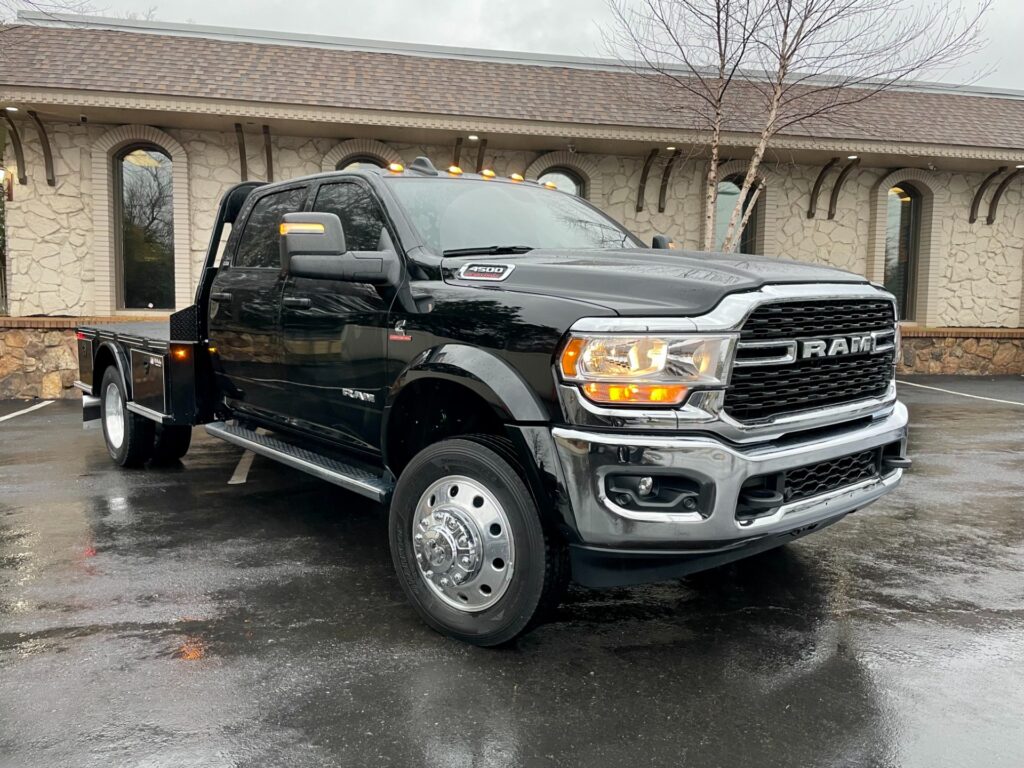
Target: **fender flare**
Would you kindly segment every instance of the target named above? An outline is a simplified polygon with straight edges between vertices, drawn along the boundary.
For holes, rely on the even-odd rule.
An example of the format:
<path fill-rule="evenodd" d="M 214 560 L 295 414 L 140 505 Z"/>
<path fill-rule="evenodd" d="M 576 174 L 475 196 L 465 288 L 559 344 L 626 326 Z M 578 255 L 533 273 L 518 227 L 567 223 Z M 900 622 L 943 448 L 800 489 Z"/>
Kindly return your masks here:
<path fill-rule="evenodd" d="M 423 351 L 412 360 L 398 376 L 389 391 L 386 406 L 388 412 L 406 386 L 420 379 L 431 378 L 452 381 L 467 387 L 479 395 L 506 421 L 521 422 L 548 422 L 549 416 L 537 396 L 515 368 L 504 360 L 486 350 L 462 344 L 444 344 Z"/>
<path fill-rule="evenodd" d="M 130 368 L 124 352 L 117 344 L 111 341 L 103 341 L 97 347 L 93 360 L 95 369 L 95 360 L 99 357 L 102 350 L 107 349 L 111 352 L 114 362 L 117 367 L 125 387 L 126 393 L 130 399 L 132 396 L 132 382 L 130 374 Z M 93 380 L 94 391 L 98 391 L 102 381 L 102 377 L 97 377 L 94 373 Z"/>

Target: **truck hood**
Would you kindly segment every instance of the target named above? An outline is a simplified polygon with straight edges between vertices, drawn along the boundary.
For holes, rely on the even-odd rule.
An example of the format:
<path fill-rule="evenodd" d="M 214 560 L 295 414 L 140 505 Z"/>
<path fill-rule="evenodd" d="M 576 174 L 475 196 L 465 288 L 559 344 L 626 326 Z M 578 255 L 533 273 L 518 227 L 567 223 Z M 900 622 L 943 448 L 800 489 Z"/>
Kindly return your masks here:
<path fill-rule="evenodd" d="M 802 283 L 867 283 L 864 277 L 833 268 L 788 260 L 745 255 L 642 249 L 618 249 L 605 251 L 534 250 L 523 255 L 444 258 L 442 265 L 446 282 L 457 285 L 558 296 L 599 305 L 622 315 L 693 315 L 708 312 L 727 294 L 755 290 L 767 284 Z M 480 266 L 493 269 L 471 269 Z"/>

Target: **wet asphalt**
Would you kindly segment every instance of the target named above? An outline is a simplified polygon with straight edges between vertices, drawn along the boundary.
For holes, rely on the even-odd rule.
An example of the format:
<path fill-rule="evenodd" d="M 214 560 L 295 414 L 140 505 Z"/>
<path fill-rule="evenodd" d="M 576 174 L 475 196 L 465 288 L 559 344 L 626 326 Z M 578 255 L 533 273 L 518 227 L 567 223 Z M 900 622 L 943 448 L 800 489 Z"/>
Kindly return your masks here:
<path fill-rule="evenodd" d="M 245 485 L 227 485 L 241 452 L 200 432 L 181 466 L 125 472 L 109 462 L 97 431 L 81 431 L 77 403 L 58 403 L 0 423 L 0 766 L 548 766 L 1023 766 L 1024 757 L 1024 408 L 909 387 L 900 390 L 911 411 L 913 470 L 897 493 L 814 536 L 753 559 L 672 583 L 602 592 L 573 589 L 554 620 L 505 650 L 480 650 L 437 636 L 418 621 L 392 573 L 382 512 L 370 503 L 257 457 Z M 1024 379 L 913 379 L 982 396 L 1024 401 Z M 26 404 L 0 403 L 0 417 Z"/>

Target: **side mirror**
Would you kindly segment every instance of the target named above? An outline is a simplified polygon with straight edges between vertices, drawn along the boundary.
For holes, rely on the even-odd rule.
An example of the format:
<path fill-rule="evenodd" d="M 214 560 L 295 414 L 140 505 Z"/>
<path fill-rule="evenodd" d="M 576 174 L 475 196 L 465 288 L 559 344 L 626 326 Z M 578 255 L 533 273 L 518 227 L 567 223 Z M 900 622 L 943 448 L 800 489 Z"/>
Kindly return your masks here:
<path fill-rule="evenodd" d="M 378 285 L 397 284 L 401 269 L 401 260 L 394 248 L 378 251 L 348 251 L 340 218 L 334 213 L 302 212 L 285 214 L 280 227 L 280 243 L 282 270 L 289 275 L 314 279 L 340 280 Z"/>
<path fill-rule="evenodd" d="M 653 249 L 677 249 L 679 248 L 678 244 L 665 235 L 655 235 L 653 239 L 652 246 Z"/>

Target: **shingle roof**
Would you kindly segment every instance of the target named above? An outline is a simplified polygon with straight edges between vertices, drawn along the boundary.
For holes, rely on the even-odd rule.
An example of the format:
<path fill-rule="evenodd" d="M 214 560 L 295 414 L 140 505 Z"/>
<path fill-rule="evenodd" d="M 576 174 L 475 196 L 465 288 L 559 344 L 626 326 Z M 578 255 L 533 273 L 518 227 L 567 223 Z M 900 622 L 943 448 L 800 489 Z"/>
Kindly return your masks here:
<path fill-rule="evenodd" d="M 668 103 L 654 84 L 627 71 L 544 64 L 526 64 L 352 50 L 301 45 L 242 42 L 203 37 L 67 27 L 20 26 L 3 30 L 0 57 L 0 85 L 169 96 L 474 117 L 684 130 L 696 128 L 692 114 L 679 110 L 651 108 L 656 103 Z M 884 93 L 844 112 L 839 118 L 802 124 L 786 133 L 826 138 L 1024 149 L 1024 99 L 901 90 Z M 739 132 L 759 130 L 759 103 L 748 94 L 740 99 L 732 129 Z"/>

